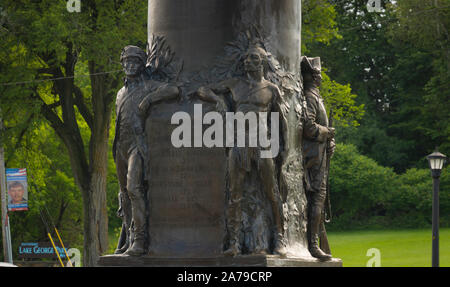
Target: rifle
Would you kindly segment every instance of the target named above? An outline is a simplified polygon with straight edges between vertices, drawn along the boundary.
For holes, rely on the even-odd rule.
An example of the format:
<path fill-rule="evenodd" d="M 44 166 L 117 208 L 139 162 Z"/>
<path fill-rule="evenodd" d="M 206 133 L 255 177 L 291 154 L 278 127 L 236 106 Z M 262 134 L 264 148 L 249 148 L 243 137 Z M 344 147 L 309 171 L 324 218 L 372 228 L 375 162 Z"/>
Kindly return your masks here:
<path fill-rule="evenodd" d="M 327 159 L 326 165 L 327 171 L 327 187 L 326 192 L 327 190 L 326 197 L 326 201 L 325 203 L 327 208 L 324 210 L 327 210 L 328 212 L 325 211 L 325 215 L 329 214 L 327 219 L 326 215 L 324 219 L 326 223 L 327 223 L 331 222 L 332 216 L 331 210 L 330 193 L 329 175 L 330 169 L 331 153 L 328 152 L 328 148 L 330 147 L 331 143 L 331 138 L 327 143 L 327 153 L 326 151 Z M 329 127 L 333 127 L 333 117 L 332 110 L 330 107 Z"/>
<path fill-rule="evenodd" d="M 325 206 L 322 217 L 320 228 L 321 229 L 320 236 L 320 247 L 326 254 L 331 254 L 330 246 L 329 245 L 326 231 L 325 227 L 325 223 L 330 223 L 332 218 L 331 214 L 330 191 L 329 176 L 330 166 L 331 154 L 329 154 L 327 150 L 330 145 L 330 140 L 328 140 L 327 145 L 327 149 L 325 150 L 325 154 L 327 158 L 326 161 L 327 178 L 326 181 L 327 181 Z M 332 127 L 333 123 L 332 113 L 332 109 L 330 109 L 330 114 L 328 127 Z M 329 216 L 327 219 L 327 215 Z"/>

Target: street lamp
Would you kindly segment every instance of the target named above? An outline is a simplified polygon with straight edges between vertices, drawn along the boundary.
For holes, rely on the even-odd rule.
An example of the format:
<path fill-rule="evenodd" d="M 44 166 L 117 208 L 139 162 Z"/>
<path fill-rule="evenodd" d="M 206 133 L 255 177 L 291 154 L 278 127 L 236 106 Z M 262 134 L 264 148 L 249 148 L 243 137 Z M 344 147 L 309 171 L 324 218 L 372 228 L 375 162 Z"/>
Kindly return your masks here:
<path fill-rule="evenodd" d="M 433 180 L 433 193 L 432 216 L 432 267 L 439 267 L 439 179 L 443 165 L 446 160 L 446 156 L 440 153 L 436 150 L 436 151 L 429 155 L 427 157 L 430 167 Z"/>

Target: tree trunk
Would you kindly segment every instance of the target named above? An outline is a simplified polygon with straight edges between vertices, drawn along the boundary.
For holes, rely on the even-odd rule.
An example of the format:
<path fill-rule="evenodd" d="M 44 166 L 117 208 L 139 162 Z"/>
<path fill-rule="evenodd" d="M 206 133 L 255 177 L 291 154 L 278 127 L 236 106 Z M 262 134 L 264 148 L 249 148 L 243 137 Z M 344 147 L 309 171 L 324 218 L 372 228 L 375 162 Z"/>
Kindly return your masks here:
<path fill-rule="evenodd" d="M 84 266 L 95 266 L 99 255 L 108 250 L 108 219 L 106 197 L 107 173 L 108 153 L 109 117 L 110 111 L 101 116 L 108 119 L 101 120 L 97 117 L 94 117 L 94 126 L 91 137 L 90 160 L 90 179 L 89 190 L 83 191 L 84 209 L 84 229 L 85 239 L 84 246 L 85 250 L 84 261 Z"/>
<path fill-rule="evenodd" d="M 106 197 L 108 153 L 108 144 L 111 113 L 111 106 L 113 95 L 110 87 L 113 86 L 112 79 L 105 75 L 93 75 L 91 79 L 92 94 L 93 122 L 91 128 L 91 134 L 89 154 L 90 177 L 89 184 L 89 188 L 83 192 L 84 210 L 84 232 L 85 236 L 84 247 L 84 266 L 96 266 L 98 257 L 108 249 L 108 219 Z M 102 69 L 90 61 L 89 66 L 89 70 L 91 74 L 95 74 Z"/>
<path fill-rule="evenodd" d="M 91 156 L 88 176 L 78 184 L 82 194 L 83 202 L 84 241 L 83 266 L 96 266 L 98 257 L 108 249 L 108 220 L 106 196 L 107 174 L 108 139 L 109 121 L 104 125 L 98 124 L 98 128 L 92 129 L 90 154 Z"/>
<path fill-rule="evenodd" d="M 88 110 L 78 94 L 78 99 L 73 97 L 73 93 L 80 93 L 80 90 L 75 87 L 72 80 L 67 80 L 63 83 L 57 83 L 57 92 L 60 98 L 63 115 L 62 120 L 43 100 L 42 112 L 58 135 L 63 141 L 67 148 L 75 181 L 81 192 L 83 201 L 84 243 L 83 262 L 84 266 L 96 266 L 98 257 L 108 249 L 108 221 L 106 197 L 108 154 L 108 145 L 111 110 L 111 106 L 113 95 L 110 88 L 115 86 L 114 80 L 105 75 L 91 76 L 93 115 L 86 114 Z M 89 144 L 89 158 L 86 154 L 82 138 L 75 115 L 74 104 L 78 107 L 91 130 L 91 136 Z M 94 63 L 89 63 L 90 73 L 94 74 L 98 68 Z"/>
<path fill-rule="evenodd" d="M 97 207 L 100 205 L 106 205 L 106 201 L 101 202 L 101 195 L 102 191 L 100 187 L 96 189 L 89 189 L 81 191 L 83 195 L 84 235 L 83 266 L 88 267 L 92 267 L 96 266 L 98 258 L 104 250 L 100 249 L 102 248 L 101 240 L 102 234 L 101 214 L 101 210 Z"/>

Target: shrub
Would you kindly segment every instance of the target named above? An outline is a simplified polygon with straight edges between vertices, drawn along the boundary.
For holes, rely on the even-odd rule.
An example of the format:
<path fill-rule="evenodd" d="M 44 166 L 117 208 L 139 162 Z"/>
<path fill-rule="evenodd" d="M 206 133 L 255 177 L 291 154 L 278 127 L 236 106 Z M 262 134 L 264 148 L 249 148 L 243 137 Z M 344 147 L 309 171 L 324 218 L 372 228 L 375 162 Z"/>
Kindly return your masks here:
<path fill-rule="evenodd" d="M 338 144 L 335 155 L 332 160 L 330 171 L 331 203 L 336 220 L 341 229 L 351 228 L 357 222 L 362 222 L 374 216 L 384 216 L 386 212 L 387 199 L 393 191 L 398 180 L 392 169 L 380 166 L 373 160 L 365 156 L 359 154 L 355 146 L 351 145 Z M 350 226 L 343 226 L 346 224 Z"/>
<path fill-rule="evenodd" d="M 334 230 L 376 228 L 421 228 L 431 226 L 432 202 L 432 181 L 430 170 L 413 168 L 398 176 L 391 168 L 381 166 L 373 160 L 360 154 L 354 145 L 338 144 L 335 155 L 332 159 L 330 173 L 331 201 L 333 217 L 333 222 L 329 225 L 329 229 Z M 450 168 L 446 167 L 442 172 L 440 184 L 440 227 L 450 226 Z"/>

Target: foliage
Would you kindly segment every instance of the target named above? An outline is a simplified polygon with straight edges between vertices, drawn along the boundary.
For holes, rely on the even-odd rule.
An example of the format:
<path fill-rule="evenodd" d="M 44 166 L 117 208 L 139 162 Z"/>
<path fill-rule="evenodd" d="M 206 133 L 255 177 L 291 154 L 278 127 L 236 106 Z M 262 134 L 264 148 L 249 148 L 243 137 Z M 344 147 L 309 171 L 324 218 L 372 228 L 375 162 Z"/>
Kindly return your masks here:
<path fill-rule="evenodd" d="M 382 166 L 392 166 L 396 171 L 400 170 L 402 166 L 411 165 L 415 163 L 405 151 L 406 147 L 412 150 L 416 147 L 416 143 L 412 140 L 401 139 L 389 135 L 384 127 L 380 126 L 379 122 L 376 118 L 366 115 L 361 122 L 361 127 L 354 127 L 350 126 L 346 127 L 342 126 L 337 126 L 337 131 L 336 138 L 337 142 L 356 145 L 360 153 L 373 159 Z"/>
<path fill-rule="evenodd" d="M 414 168 L 407 171 L 399 177 L 399 183 L 397 188 L 393 192 L 390 197 L 389 207 L 387 205 L 388 212 L 388 216 L 392 217 L 397 223 L 410 228 L 426 226 L 431 223 L 432 190 L 430 170 L 419 170 Z"/>
<path fill-rule="evenodd" d="M 69 160 L 64 147 L 48 125 L 35 119 L 27 127 L 21 134 L 20 126 L 13 126 L 14 118 L 8 115 L 6 125 L 10 127 L 6 132 L 6 167 L 10 168 L 23 167 L 27 168 L 29 189 L 29 211 L 10 213 L 10 220 L 12 236 L 13 257 L 16 258 L 19 245 L 23 242 L 49 242 L 46 228 L 39 211 L 51 214 L 47 219 L 51 229 L 53 224 L 57 227 L 65 246 L 77 248 L 83 252 L 83 236 L 82 223 L 83 217 L 81 196 L 75 184 L 71 170 Z M 108 204 L 109 230 L 116 230 L 121 224 L 121 220 L 115 215 L 118 207 L 117 197 L 118 185 L 115 170 L 115 164 L 110 153 L 108 164 L 108 186 L 107 190 Z M 82 132 L 87 137 L 89 128 L 83 127 Z M 55 231 L 50 230 L 52 235 L 56 241 Z M 111 150 L 112 143 L 110 142 L 109 149 Z M 115 133 L 113 128 L 110 133 Z M 117 239 L 112 242 L 113 246 Z"/>
<path fill-rule="evenodd" d="M 107 183 L 109 130 L 114 97 L 121 84 L 120 65 L 118 60 L 121 50 L 125 45 L 134 44 L 143 47 L 146 42 L 146 24 L 145 20 L 147 1 L 141 0 L 113 1 L 99 0 L 83 2 L 81 13 L 69 13 L 66 8 L 66 2 L 45 0 L 35 1 L 15 1 L 3 0 L 2 5 L 2 17 L 0 35 L 3 39 L 0 51 L 0 82 L 22 82 L 17 85 L 1 85 L 2 97 L 1 108 L 8 113 L 16 110 L 26 116 L 24 118 L 16 117 L 19 126 L 28 118 L 38 121 L 45 120 L 54 131 L 66 148 L 73 177 L 82 197 L 83 209 L 84 255 L 85 265 L 95 265 L 96 257 L 107 249 Z"/>
<path fill-rule="evenodd" d="M 390 216 L 399 220 L 403 226 L 408 227 L 426 226 L 431 224 L 433 186 L 430 169 L 416 169 L 414 168 L 407 171 L 399 177 L 400 181 L 400 187 L 391 195 L 391 206 L 388 206 L 389 217 Z M 442 170 L 440 181 L 440 190 L 439 194 L 440 208 L 440 220 L 441 226 L 450 226 L 450 168 L 447 167 Z"/>
<path fill-rule="evenodd" d="M 320 43 L 329 44 L 332 39 L 335 38 L 340 39 L 341 37 L 338 31 L 336 20 L 337 14 L 333 5 L 324 0 L 302 0 L 302 27 L 301 42 L 302 46 L 301 48 L 302 54 L 307 54 L 310 52 L 309 48 L 312 43 Z"/>
<path fill-rule="evenodd" d="M 342 85 L 330 79 L 328 75 L 322 70 L 322 78 L 323 78 L 320 90 L 321 95 L 324 99 L 326 106 L 327 110 L 333 112 L 333 119 L 337 121 L 340 126 L 359 126 L 359 121 L 362 117 L 364 113 L 364 104 L 356 105 L 355 101 L 356 95 L 351 93 L 351 89 L 349 84 L 345 85 Z"/>
<path fill-rule="evenodd" d="M 367 0 L 344 0 L 340 1 L 334 1 L 334 8 L 337 14 L 336 19 L 338 30 L 341 37 L 331 39 L 328 45 L 317 41 L 311 44 L 310 49 L 321 56 L 323 65 L 327 67 L 329 76 L 335 80 L 342 83 L 350 83 L 360 100 L 370 108 L 382 111 L 386 104 L 385 91 L 387 86 L 385 80 L 386 71 L 392 66 L 391 60 L 392 58 L 385 35 L 385 26 L 387 14 L 368 13 L 366 9 Z"/>
<path fill-rule="evenodd" d="M 404 70 L 403 77 L 395 77 L 401 88 L 397 96 L 399 104 L 396 108 L 394 116 L 396 120 L 405 120 L 405 125 L 412 133 L 417 134 L 415 138 L 420 145 L 427 149 L 422 151 L 431 151 L 436 145 L 445 153 L 450 153 L 450 39 L 448 31 L 450 27 L 450 6 L 447 0 L 412 0 L 410 1 L 401 1 L 389 7 L 397 21 L 396 25 L 390 25 L 388 30 L 389 40 L 395 49 L 399 59 L 399 66 L 393 72 L 398 75 Z M 412 120 L 405 118 L 413 112 L 415 116 Z M 411 78 L 410 73 L 416 76 Z M 405 57 L 407 52 L 410 57 Z M 412 134 L 408 138 L 414 138 Z M 410 87 L 416 88 L 413 91 Z"/>
<path fill-rule="evenodd" d="M 394 188 L 396 179 L 395 174 L 392 169 L 380 166 L 373 160 L 364 156 L 359 154 L 355 146 L 349 145 L 338 144 L 336 148 L 335 154 L 331 162 L 330 173 L 331 203 L 333 215 L 337 224 L 332 223 L 339 228 L 350 228 L 355 227 L 353 223 L 360 223 L 374 216 L 383 216 L 385 213 L 388 196 L 392 193 Z"/>
<path fill-rule="evenodd" d="M 48 242 L 47 232 L 51 231 L 51 235 L 56 236 L 53 230 L 47 230 L 41 218 L 40 211 L 50 213 L 50 218 L 47 218 L 49 227 L 56 226 L 65 245 L 81 249 L 83 241 L 81 224 L 82 220 L 81 205 L 81 196 L 77 189 L 71 173 L 69 160 L 65 153 L 64 148 L 46 123 L 33 122 L 22 136 L 20 144 L 16 145 L 14 134 L 9 133 L 6 150 L 11 150 L 10 144 L 14 144 L 14 153 L 7 153 L 9 156 L 6 162 L 7 167 L 12 168 L 18 167 L 27 168 L 29 188 L 28 189 L 29 211 L 10 212 L 10 220 L 14 258 L 21 242 Z"/>
<path fill-rule="evenodd" d="M 369 13 L 366 8 L 367 0 L 330 1 L 336 12 L 336 24 L 341 38 L 333 38 L 326 44 L 317 41 L 310 44 L 308 48 L 312 53 L 320 55 L 329 77 L 340 83 L 349 83 L 354 93 L 359 96 L 355 98 L 357 104 L 364 104 L 365 112 L 358 128 L 351 127 L 340 127 L 337 133 L 339 141 L 356 145 L 361 152 L 383 165 L 393 167 L 396 172 L 403 172 L 412 167 L 423 168 L 421 158 L 432 151 L 436 145 L 445 153 L 450 153 L 449 144 L 449 79 L 449 20 L 450 7 L 446 1 L 394 1 L 386 0 L 382 1 L 383 11 Z M 385 152 L 390 156 L 383 156 Z"/>
<path fill-rule="evenodd" d="M 392 169 L 378 165 L 375 161 L 360 154 L 354 145 L 338 144 L 331 165 L 330 173 L 331 201 L 334 220 L 330 225 L 331 230 L 386 228 L 419 228 L 431 226 L 432 184 L 430 170 L 413 168 L 400 175 L 396 174 Z M 441 226 L 450 226 L 450 168 L 446 167 L 442 172 L 440 190 Z"/>
<path fill-rule="evenodd" d="M 349 83 L 354 94 L 359 95 L 355 99 L 357 105 L 364 105 L 365 113 L 358 128 L 338 126 L 337 136 L 338 141 L 356 145 L 361 152 L 385 165 L 397 167 L 391 157 L 378 156 L 384 151 L 374 148 L 374 143 L 383 142 L 383 147 L 388 146 L 387 151 L 395 150 L 402 157 L 408 158 L 408 154 L 405 150 L 408 145 L 394 136 L 386 131 L 386 127 L 382 122 L 389 101 L 391 86 L 388 80 L 388 73 L 392 68 L 393 63 L 391 49 L 386 36 L 386 26 L 389 22 L 388 14 L 384 12 L 380 14 L 367 12 L 366 7 L 367 1 L 361 0 L 332 1 L 337 14 L 336 21 L 341 38 L 332 39 L 328 45 L 316 42 L 312 43 L 311 50 L 320 55 L 323 63 L 327 68 L 327 74 L 334 80 L 341 83 Z"/>
<path fill-rule="evenodd" d="M 324 0 L 315 1 L 311 0 L 302 0 L 302 45 L 301 49 L 303 55 L 313 56 L 317 56 L 316 50 L 310 48 L 318 44 L 328 46 L 332 40 L 342 39 L 342 36 L 338 32 L 336 19 L 337 13 L 334 5 Z M 322 77 L 321 94 L 325 101 L 328 110 L 333 109 L 333 118 L 337 121 L 339 125 L 346 126 L 358 126 L 361 119 L 364 113 L 364 105 L 360 104 L 356 104 L 355 99 L 357 96 L 351 92 L 350 84 L 342 85 L 331 79 L 326 73 L 327 68 L 322 66 Z"/>

